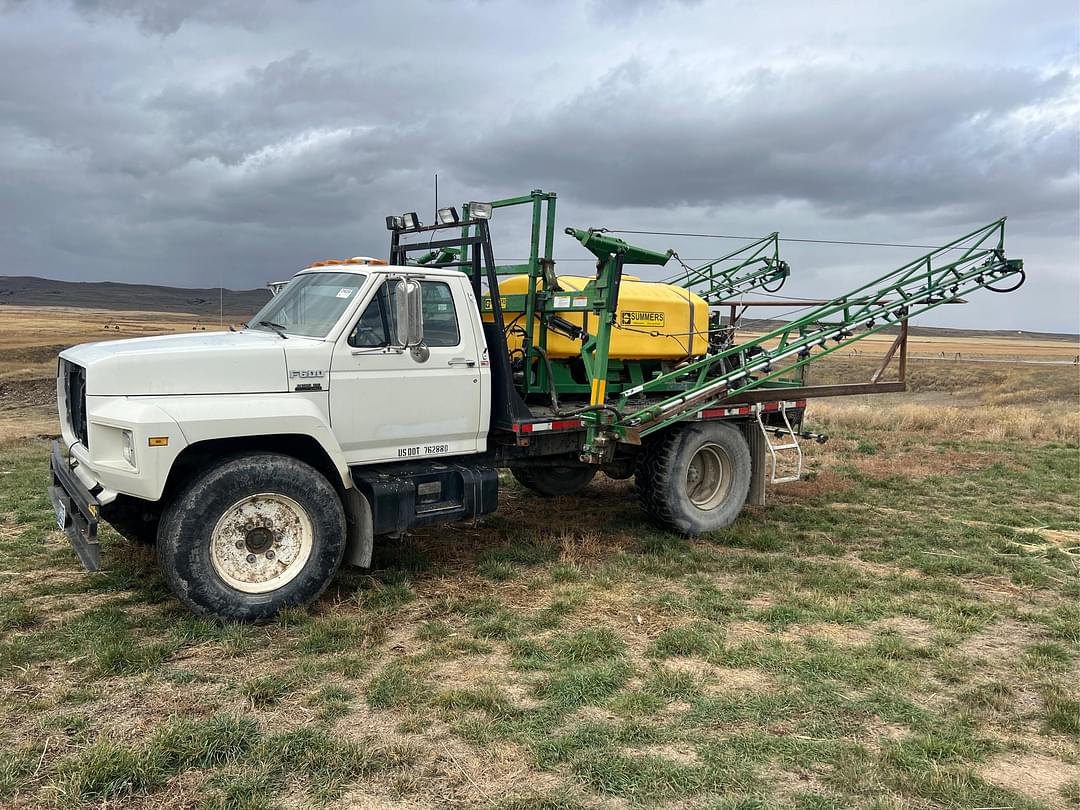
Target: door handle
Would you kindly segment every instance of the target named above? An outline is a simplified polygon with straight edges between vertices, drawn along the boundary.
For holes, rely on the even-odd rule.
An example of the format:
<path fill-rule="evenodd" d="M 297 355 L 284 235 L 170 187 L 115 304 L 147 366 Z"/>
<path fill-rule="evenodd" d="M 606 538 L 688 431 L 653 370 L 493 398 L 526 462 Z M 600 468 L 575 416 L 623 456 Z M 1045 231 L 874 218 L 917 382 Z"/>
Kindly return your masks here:
<path fill-rule="evenodd" d="M 459 366 L 463 365 L 468 367 L 472 367 L 476 365 L 476 361 L 465 358 L 460 357 L 458 358 L 449 359 L 448 364 L 450 366 Z"/>

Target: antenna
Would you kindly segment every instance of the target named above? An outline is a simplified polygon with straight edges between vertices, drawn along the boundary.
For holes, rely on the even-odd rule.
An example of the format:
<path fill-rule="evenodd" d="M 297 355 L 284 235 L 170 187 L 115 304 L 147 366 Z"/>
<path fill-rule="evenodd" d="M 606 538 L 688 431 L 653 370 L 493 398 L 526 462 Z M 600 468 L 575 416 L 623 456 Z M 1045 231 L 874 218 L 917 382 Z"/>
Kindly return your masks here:
<path fill-rule="evenodd" d="M 219 327 L 223 327 L 223 269 L 220 269 L 219 274 Z"/>
<path fill-rule="evenodd" d="M 434 175 L 434 197 L 435 207 L 434 212 L 435 214 L 434 221 L 438 222 L 439 197 L 438 196 L 438 174 L 437 171 Z"/>

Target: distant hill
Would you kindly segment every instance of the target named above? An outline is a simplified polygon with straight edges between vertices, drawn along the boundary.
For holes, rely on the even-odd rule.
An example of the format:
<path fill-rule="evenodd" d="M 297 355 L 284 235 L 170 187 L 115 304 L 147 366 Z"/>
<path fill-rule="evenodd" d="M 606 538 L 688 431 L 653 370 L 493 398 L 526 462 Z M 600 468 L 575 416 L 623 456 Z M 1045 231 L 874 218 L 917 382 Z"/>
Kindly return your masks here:
<path fill-rule="evenodd" d="M 0 276 L 0 312 L 4 305 L 31 306 L 62 306 L 125 311 L 148 311 L 185 313 L 200 316 L 218 315 L 219 293 L 218 288 L 186 288 L 110 282 L 70 282 L 26 276 Z M 984 330 L 913 326 L 911 330 L 912 335 L 965 337 L 992 336 L 1012 336 L 1036 339 L 1078 341 L 1080 337 L 1072 334 L 1009 330 Z M 271 296 L 267 289 L 234 290 L 224 289 L 222 299 L 225 315 L 249 316 L 258 310 Z M 783 325 L 782 321 L 746 318 L 743 327 L 754 331 L 766 331 Z M 725 308 L 720 311 L 726 316 Z"/>
<path fill-rule="evenodd" d="M 27 276 L 0 276 L 0 308 L 5 305 L 28 306 L 62 306 L 113 310 L 175 312 L 202 316 L 217 315 L 219 310 L 219 288 L 186 288 L 111 282 L 71 282 Z M 224 314 L 248 316 L 259 310 L 271 295 L 267 289 L 235 290 L 225 289 L 220 297 Z"/>

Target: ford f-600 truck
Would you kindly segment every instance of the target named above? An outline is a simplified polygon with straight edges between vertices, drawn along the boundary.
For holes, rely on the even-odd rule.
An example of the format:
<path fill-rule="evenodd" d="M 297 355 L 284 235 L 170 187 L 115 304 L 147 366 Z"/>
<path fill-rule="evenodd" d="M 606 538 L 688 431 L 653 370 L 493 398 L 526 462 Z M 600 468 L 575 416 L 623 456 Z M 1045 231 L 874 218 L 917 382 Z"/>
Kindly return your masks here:
<path fill-rule="evenodd" d="M 902 371 L 909 316 L 983 286 L 994 290 L 1022 275 L 1020 262 L 1003 258 L 1003 220 L 939 251 L 844 298 L 818 304 L 811 317 L 740 343 L 714 313 L 749 288 L 782 281 L 788 269 L 778 258 L 756 252 L 724 267 L 688 268 L 680 284 L 642 281 L 623 272 L 628 265 L 664 265 L 673 254 L 640 249 L 599 231 L 566 231 L 597 258 L 595 277 L 559 277 L 552 261 L 555 194 L 537 191 L 523 197 L 438 211 L 439 223 L 424 227 L 413 213 L 386 219 L 392 238 L 389 262 L 367 259 L 318 262 L 289 280 L 241 330 L 120 340 L 76 346 L 60 354 L 56 388 L 63 443 L 52 446 L 50 493 L 58 520 L 87 569 L 101 567 L 98 526 L 104 519 L 126 538 L 154 543 L 162 572 L 178 598 L 197 613 L 255 622 L 318 597 L 343 562 L 368 567 L 375 541 L 421 526 L 476 518 L 497 509 L 501 467 L 542 497 L 578 493 L 600 470 L 613 478 L 634 478 L 644 515 L 674 531 L 695 535 L 728 526 L 748 501 L 762 504 L 766 478 L 778 479 L 778 454 L 797 453 L 806 397 L 903 390 L 903 380 L 842 386 L 807 386 L 801 374 L 806 362 L 890 326 L 899 333 L 883 367 L 899 347 Z M 496 266 L 488 227 L 493 208 L 524 204 L 533 206 L 533 241 L 527 264 Z"/>

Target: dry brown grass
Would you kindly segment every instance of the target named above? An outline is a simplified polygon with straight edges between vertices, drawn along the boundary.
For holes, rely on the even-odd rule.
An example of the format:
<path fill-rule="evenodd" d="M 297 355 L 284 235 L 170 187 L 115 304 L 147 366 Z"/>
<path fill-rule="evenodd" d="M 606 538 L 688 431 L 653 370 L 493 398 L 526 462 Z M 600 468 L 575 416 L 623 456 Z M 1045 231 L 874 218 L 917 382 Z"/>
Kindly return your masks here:
<path fill-rule="evenodd" d="M 129 312 L 69 307 L 33 307 L 3 306 L 0 310 L 0 380 L 33 378 L 55 374 L 56 354 L 65 347 L 82 343 L 198 330 L 215 331 L 220 328 L 216 318 L 212 321 L 178 313 Z M 234 317 L 226 315 L 226 324 Z"/>
<path fill-rule="evenodd" d="M 1063 407 L 1049 411 L 1027 406 L 982 406 L 966 407 L 931 405 L 912 403 L 883 408 L 867 404 L 823 400 L 812 402 L 809 412 L 814 424 L 832 428 L 915 431 L 952 436 L 970 436 L 992 441 L 1008 439 L 1063 441 L 1075 442 L 1080 440 L 1080 410 Z"/>
<path fill-rule="evenodd" d="M 808 409 L 812 423 L 834 429 L 916 432 L 942 436 L 975 438 L 990 441 L 1007 439 L 1075 442 L 1080 440 L 1080 367 L 1067 365 L 984 364 L 934 360 L 910 359 L 907 371 L 907 392 L 812 400 Z M 833 356 L 815 363 L 809 368 L 808 381 L 813 384 L 867 382 L 880 361 L 874 357 Z"/>
<path fill-rule="evenodd" d="M 915 356 L 942 357 L 950 360 L 958 354 L 963 358 L 978 359 L 1073 360 L 1080 352 L 1080 341 L 1075 340 L 1038 337 L 1004 332 L 993 335 L 909 335 L 908 352 Z M 860 340 L 844 353 L 859 356 L 881 355 L 895 341 L 895 334 L 877 333 Z M 761 334 L 748 330 L 739 332 L 740 339 L 744 340 Z"/>

